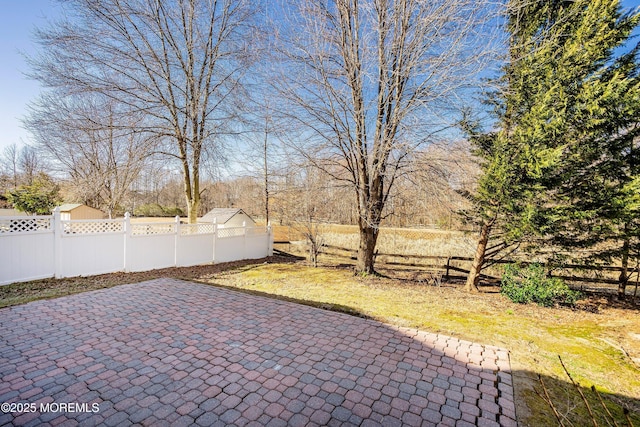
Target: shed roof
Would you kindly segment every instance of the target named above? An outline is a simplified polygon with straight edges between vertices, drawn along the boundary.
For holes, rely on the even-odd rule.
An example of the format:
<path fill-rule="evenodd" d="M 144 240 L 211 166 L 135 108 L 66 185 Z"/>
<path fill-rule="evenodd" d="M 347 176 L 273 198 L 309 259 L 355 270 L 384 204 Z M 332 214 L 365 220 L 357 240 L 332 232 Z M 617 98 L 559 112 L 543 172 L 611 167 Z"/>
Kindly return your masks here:
<path fill-rule="evenodd" d="M 83 204 L 75 203 L 68 203 L 59 206 L 61 212 L 67 212 L 75 209 L 81 206 L 83 206 Z"/>
<path fill-rule="evenodd" d="M 239 214 L 244 214 L 250 220 L 255 223 L 252 218 L 241 209 L 235 208 L 215 208 L 211 210 L 200 219 L 203 222 L 214 222 L 214 218 L 216 223 L 220 224 L 224 224 L 230 220 L 230 219 Z"/>

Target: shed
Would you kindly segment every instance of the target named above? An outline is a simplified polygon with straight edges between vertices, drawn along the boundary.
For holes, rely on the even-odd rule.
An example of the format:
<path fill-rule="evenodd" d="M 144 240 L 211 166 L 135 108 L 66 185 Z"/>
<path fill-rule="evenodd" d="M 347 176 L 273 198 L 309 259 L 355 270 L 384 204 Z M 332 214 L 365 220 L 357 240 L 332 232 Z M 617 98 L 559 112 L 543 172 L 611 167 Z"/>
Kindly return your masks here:
<path fill-rule="evenodd" d="M 199 222 L 210 223 L 214 222 L 221 228 L 228 227 L 226 228 L 235 227 L 242 227 L 243 223 L 250 227 L 254 227 L 256 224 L 254 220 L 241 209 L 235 208 L 214 208 L 202 217 L 200 218 Z"/>
<path fill-rule="evenodd" d="M 64 204 L 59 207 L 60 211 L 62 220 L 77 220 L 100 219 L 105 219 L 105 214 L 101 210 L 94 208 L 88 206 L 83 204 Z"/>
<path fill-rule="evenodd" d="M 0 216 L 24 216 L 25 214 L 26 213 L 16 210 L 17 209 L 0 208 Z"/>

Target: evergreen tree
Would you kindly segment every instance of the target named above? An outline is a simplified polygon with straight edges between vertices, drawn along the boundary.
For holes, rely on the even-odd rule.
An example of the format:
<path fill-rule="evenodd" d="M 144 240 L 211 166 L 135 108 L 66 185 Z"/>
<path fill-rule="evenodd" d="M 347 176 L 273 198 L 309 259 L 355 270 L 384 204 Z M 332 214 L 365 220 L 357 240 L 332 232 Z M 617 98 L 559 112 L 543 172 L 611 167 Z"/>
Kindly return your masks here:
<path fill-rule="evenodd" d="M 31 184 L 23 185 L 14 190 L 7 193 L 7 200 L 12 203 L 14 208 L 29 214 L 44 215 L 49 215 L 60 200 L 58 185 L 48 176 L 44 173 L 40 173 Z"/>
<path fill-rule="evenodd" d="M 474 262 L 467 281 L 467 288 L 471 290 L 477 287 L 486 256 L 533 237 L 567 247 L 582 245 L 591 246 L 600 241 L 592 232 L 583 233 L 586 220 L 597 218 L 609 224 L 624 211 L 629 219 L 629 197 L 634 195 L 633 163 L 636 149 L 630 149 L 636 134 L 638 92 L 636 50 L 616 58 L 616 49 L 625 43 L 639 19 L 638 13 L 622 13 L 619 0 L 534 1 L 512 0 L 508 5 L 509 56 L 496 101 L 499 129 L 490 134 L 471 133 L 485 164 L 477 193 L 475 217 L 480 225 L 481 231 Z M 592 186 L 586 193 L 575 184 L 580 181 L 587 185 L 594 180 L 597 170 L 609 188 L 618 188 L 613 198 Z M 502 241 L 492 246 L 489 242 L 497 233 Z M 610 180 L 611 168 L 616 170 L 616 183 Z M 626 169 L 618 162 L 626 158 Z M 589 211 L 590 203 L 600 206 Z M 582 231 L 571 236 L 570 229 Z M 617 171 L 621 168 L 627 170 L 622 175 Z"/>
<path fill-rule="evenodd" d="M 564 136 L 566 140 L 562 162 L 547 178 L 545 185 L 550 190 L 546 209 L 543 213 L 548 222 L 543 230 L 545 235 L 544 244 L 563 248 L 563 255 L 573 261 L 588 264 L 603 262 L 608 264 L 621 263 L 623 268 L 619 278 L 619 297 L 624 296 L 626 284 L 629 278 L 629 267 L 632 261 L 638 262 L 640 237 L 640 140 L 640 90 L 639 65 L 637 59 L 638 47 L 619 57 L 613 57 L 613 45 L 600 58 L 600 66 L 589 75 L 575 93 L 573 126 L 568 126 Z M 634 16 L 620 16 L 617 21 L 638 24 L 638 14 Z M 620 36 L 612 32 L 610 38 L 613 42 Z"/>

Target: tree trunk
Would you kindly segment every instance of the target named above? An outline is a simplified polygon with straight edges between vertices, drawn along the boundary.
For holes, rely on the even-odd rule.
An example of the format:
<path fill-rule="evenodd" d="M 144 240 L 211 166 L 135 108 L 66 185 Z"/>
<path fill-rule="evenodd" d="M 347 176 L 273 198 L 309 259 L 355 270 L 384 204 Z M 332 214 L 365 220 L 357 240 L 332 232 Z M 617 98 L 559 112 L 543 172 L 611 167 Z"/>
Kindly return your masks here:
<path fill-rule="evenodd" d="M 481 270 L 484 263 L 487 245 L 493 223 L 493 221 L 483 223 L 480 234 L 477 247 L 474 258 L 466 283 L 465 289 L 470 292 L 474 291 L 475 292 L 479 290 L 478 286 L 480 279 Z"/>
<path fill-rule="evenodd" d="M 188 223 L 191 224 L 196 224 L 197 222 L 197 214 L 199 207 L 199 200 L 196 198 L 192 198 L 187 200 L 188 216 Z"/>
<path fill-rule="evenodd" d="M 623 244 L 622 253 L 622 257 L 621 261 L 622 269 L 618 279 L 618 299 L 621 300 L 625 298 L 626 286 L 628 282 L 629 278 L 628 271 L 629 249 L 629 240 L 625 239 Z M 625 232 L 627 231 L 627 227 L 625 225 Z"/>
<path fill-rule="evenodd" d="M 375 273 L 374 265 L 375 261 L 375 250 L 378 234 L 378 229 L 367 225 L 360 225 L 360 239 L 359 248 L 357 256 L 356 271 L 358 273 L 372 274 Z"/>

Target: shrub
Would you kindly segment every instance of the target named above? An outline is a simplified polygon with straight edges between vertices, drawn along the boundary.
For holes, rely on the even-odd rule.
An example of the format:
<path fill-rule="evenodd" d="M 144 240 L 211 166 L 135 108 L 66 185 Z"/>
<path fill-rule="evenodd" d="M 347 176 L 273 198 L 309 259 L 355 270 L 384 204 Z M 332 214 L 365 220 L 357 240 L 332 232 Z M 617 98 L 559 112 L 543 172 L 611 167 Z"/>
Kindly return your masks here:
<path fill-rule="evenodd" d="M 173 206 L 175 207 L 163 207 L 164 216 L 174 217 L 177 216 L 185 216 L 184 212 L 181 208 Z"/>
<path fill-rule="evenodd" d="M 166 207 L 155 203 L 147 204 L 136 207 L 134 211 L 134 216 L 157 217 L 168 217 L 183 216 L 184 214 L 180 208 L 176 207 Z"/>
<path fill-rule="evenodd" d="M 501 283 L 501 293 L 514 302 L 525 304 L 530 302 L 534 302 L 542 306 L 550 307 L 558 304 L 573 306 L 579 297 L 579 292 L 571 290 L 561 279 L 557 278 L 549 277 L 542 266 L 538 264 L 532 264 L 525 268 L 521 268 L 516 265 L 511 264 L 506 266 Z"/>

